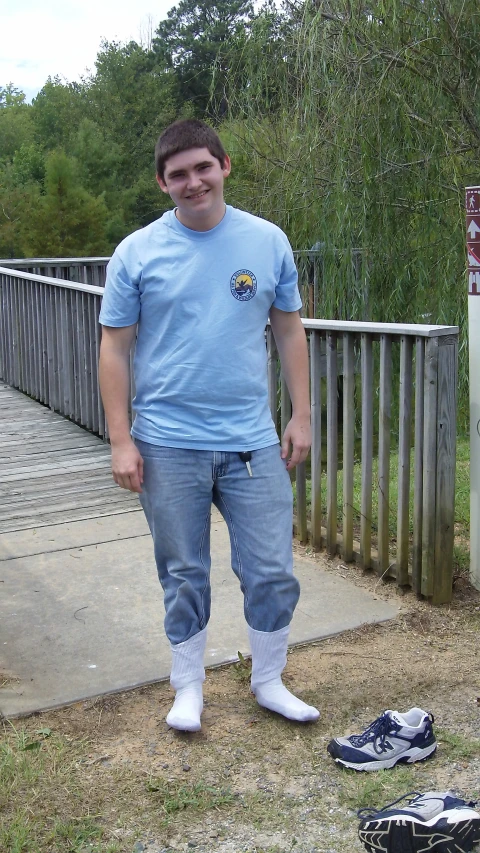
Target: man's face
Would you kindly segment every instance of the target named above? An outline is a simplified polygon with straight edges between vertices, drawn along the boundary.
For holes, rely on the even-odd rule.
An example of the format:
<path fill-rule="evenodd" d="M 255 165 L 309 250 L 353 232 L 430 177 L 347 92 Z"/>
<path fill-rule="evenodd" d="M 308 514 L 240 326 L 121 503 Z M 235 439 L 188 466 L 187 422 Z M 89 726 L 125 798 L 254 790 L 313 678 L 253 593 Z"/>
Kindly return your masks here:
<path fill-rule="evenodd" d="M 230 159 L 226 155 L 223 168 L 217 158 L 206 148 L 193 148 L 173 155 L 166 161 L 163 180 L 157 175 L 157 181 L 162 191 L 170 195 L 178 209 L 177 215 L 181 223 L 194 230 L 209 230 L 220 222 L 225 212 L 223 193 L 224 180 L 230 173 Z"/>

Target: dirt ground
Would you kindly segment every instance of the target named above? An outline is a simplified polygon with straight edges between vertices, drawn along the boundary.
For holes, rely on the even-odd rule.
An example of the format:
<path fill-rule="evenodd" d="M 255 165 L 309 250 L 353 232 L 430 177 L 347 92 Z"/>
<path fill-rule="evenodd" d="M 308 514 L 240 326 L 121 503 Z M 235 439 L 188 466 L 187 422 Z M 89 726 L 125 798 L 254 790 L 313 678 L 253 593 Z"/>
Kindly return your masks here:
<path fill-rule="evenodd" d="M 287 686 L 322 712 L 316 724 L 294 724 L 259 708 L 249 690 L 247 662 L 207 671 L 202 732 L 186 735 L 169 730 L 164 720 L 174 695 L 167 683 L 81 703 L 25 721 L 30 728 L 49 727 L 69 742 L 87 744 L 75 767 L 83 797 L 87 796 L 115 849 L 127 853 L 198 850 L 216 853 L 277 853 L 296 850 L 300 853 L 347 853 L 363 850 L 358 840 L 356 810 L 365 804 L 380 807 L 411 790 L 452 790 L 467 799 L 480 798 L 480 595 L 462 578 L 457 579 L 453 604 L 437 608 L 357 568 L 344 566 L 337 559 L 327 568 L 380 597 L 398 604 L 399 617 L 382 625 L 370 626 L 291 651 L 284 677 Z M 340 769 L 325 751 L 332 736 L 361 731 L 385 709 L 405 711 L 415 705 L 433 713 L 438 744 L 436 755 L 427 761 L 376 773 L 359 773 Z M 316 559 L 301 547 L 302 558 Z"/>

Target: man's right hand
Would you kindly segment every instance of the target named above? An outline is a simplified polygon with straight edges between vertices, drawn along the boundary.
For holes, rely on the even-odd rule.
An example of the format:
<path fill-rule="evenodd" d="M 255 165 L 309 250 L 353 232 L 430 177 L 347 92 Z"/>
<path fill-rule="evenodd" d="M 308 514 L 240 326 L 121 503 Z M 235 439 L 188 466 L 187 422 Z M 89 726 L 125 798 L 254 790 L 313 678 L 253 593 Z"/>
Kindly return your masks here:
<path fill-rule="evenodd" d="M 112 471 L 114 481 L 122 488 L 138 493 L 142 493 L 143 473 L 143 459 L 133 441 L 129 439 L 128 443 L 112 445 Z"/>

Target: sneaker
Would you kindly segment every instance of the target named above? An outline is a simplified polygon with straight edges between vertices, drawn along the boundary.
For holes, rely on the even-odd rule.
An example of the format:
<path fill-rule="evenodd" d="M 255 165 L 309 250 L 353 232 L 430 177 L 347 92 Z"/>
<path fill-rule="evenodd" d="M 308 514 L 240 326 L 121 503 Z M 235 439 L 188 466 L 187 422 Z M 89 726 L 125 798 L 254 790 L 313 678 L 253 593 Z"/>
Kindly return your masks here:
<path fill-rule="evenodd" d="M 360 839 L 370 853 L 428 853 L 467 853 L 480 839 L 480 814 L 474 810 L 475 803 L 459 799 L 448 792 L 428 792 L 423 795 L 413 791 L 378 812 L 373 809 L 362 809 L 357 813 L 361 820 L 358 831 Z M 408 802 L 404 808 L 393 807 L 406 798 Z"/>
<path fill-rule="evenodd" d="M 414 708 L 403 714 L 388 709 L 361 734 L 332 739 L 326 749 L 336 762 L 348 768 L 367 771 L 390 768 L 399 762 L 410 763 L 427 758 L 436 750 L 437 745 L 432 726 L 434 719 L 433 715 L 418 708 Z"/>

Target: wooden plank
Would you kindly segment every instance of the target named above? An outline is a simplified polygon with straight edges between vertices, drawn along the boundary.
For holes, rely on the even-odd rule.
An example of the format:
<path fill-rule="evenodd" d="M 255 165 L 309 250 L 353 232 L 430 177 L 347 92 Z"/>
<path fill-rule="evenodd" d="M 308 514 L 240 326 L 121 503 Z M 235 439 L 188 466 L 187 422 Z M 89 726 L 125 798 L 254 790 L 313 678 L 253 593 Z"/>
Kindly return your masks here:
<path fill-rule="evenodd" d="M 330 320 L 318 320 L 302 319 L 303 324 L 306 329 L 317 329 L 322 331 L 343 332 L 358 334 L 365 334 L 371 336 L 385 334 L 398 337 L 405 336 L 433 338 L 443 336 L 458 335 L 459 330 L 457 326 L 428 325 L 420 324 L 382 323 L 358 321 Z"/>
<path fill-rule="evenodd" d="M 438 351 L 437 435 L 436 507 L 435 560 L 435 566 L 432 603 L 438 605 L 452 601 L 453 568 L 454 527 L 456 440 L 456 424 L 458 344 L 456 340 L 441 339 Z"/>
<path fill-rule="evenodd" d="M 110 458 L 109 448 L 101 442 L 97 444 L 91 444 L 81 447 L 67 448 L 61 452 L 53 451 L 47 448 L 34 454 L 15 454 L 12 460 L 2 463 L 2 471 L 6 473 L 13 470 L 23 471 L 33 469 L 35 469 L 40 466 L 49 466 L 54 465 L 63 466 L 74 460 L 89 460 L 99 458 Z"/>
<path fill-rule="evenodd" d="M 392 376 L 392 341 L 387 335 L 382 335 L 380 339 L 380 375 L 379 408 L 378 468 L 378 571 L 381 576 L 386 573 L 390 565 L 389 541 L 390 491 L 390 448 L 391 426 L 391 402 L 392 394 L 391 390 Z"/>
<path fill-rule="evenodd" d="M 126 513 L 142 511 L 137 502 L 129 505 L 125 504 L 120 504 L 114 507 L 106 506 L 108 507 L 83 508 L 70 511 L 66 520 L 64 511 L 54 512 L 47 516 L 44 516 L 42 520 L 37 520 L 35 516 L 23 519 L 13 520 L 3 523 L 0 521 L 0 533 L 4 533 L 43 527 L 64 523 L 67 520 L 70 522 L 92 519 Z"/>
<path fill-rule="evenodd" d="M 45 475 L 47 470 L 68 473 L 81 473 L 85 470 L 104 470 L 110 468 L 110 460 L 107 458 L 103 460 L 88 462 L 73 462 L 63 466 L 57 465 L 51 465 L 47 468 L 34 471 L 30 471 L 19 474 L 10 474 L 2 477 L 2 483 L 7 483 L 25 479 L 37 479 Z"/>
<path fill-rule="evenodd" d="M 40 487 L 37 480 L 34 484 L 36 488 L 28 488 L 22 489 L 13 487 L 8 491 L 0 489 L 2 512 L 8 508 L 56 499 L 59 494 L 63 496 L 68 495 L 86 494 L 114 488 L 115 484 L 109 471 L 99 475 L 96 471 L 95 476 L 89 481 L 82 479 L 78 481 L 73 478 L 70 486 L 69 479 L 63 478 L 60 483 L 50 484 L 49 480 L 43 480 Z"/>
<path fill-rule="evenodd" d="M 424 460 L 422 539 L 422 573 L 421 594 L 428 597 L 433 596 L 434 582 L 436 531 L 436 487 L 437 465 L 437 391 L 438 369 L 438 338 L 426 341 L 425 356 L 424 413 Z"/>
<path fill-rule="evenodd" d="M 327 463 L 327 532 L 326 540 L 328 552 L 333 556 L 336 552 L 337 542 L 337 486 L 338 464 L 338 392 L 337 353 L 337 334 L 328 332 L 327 337 Z"/>
<path fill-rule="evenodd" d="M 343 466 L 343 530 L 342 555 L 344 560 L 348 562 L 353 559 L 353 524 L 354 468 L 355 413 L 354 406 L 354 388 L 355 384 L 354 365 L 354 336 L 345 332 L 343 336 Z"/>
<path fill-rule="evenodd" d="M 58 407 L 56 389 L 57 384 L 56 379 L 57 367 L 55 351 L 56 347 L 55 332 L 56 327 L 55 306 L 55 292 L 49 287 L 46 291 L 47 303 L 47 340 L 48 362 L 49 396 L 47 401 L 50 408 L 54 409 Z"/>
<path fill-rule="evenodd" d="M 275 425 L 277 425 L 277 363 L 278 355 L 274 337 L 270 327 L 266 330 L 267 350 L 267 365 L 268 383 L 269 405 L 272 418 Z"/>
<path fill-rule="evenodd" d="M 282 438 L 287 425 L 291 418 L 292 410 L 290 397 L 287 385 L 284 377 L 282 374 L 280 385 L 280 392 L 281 396 L 280 401 L 281 414 L 280 419 L 280 434 Z"/>
<path fill-rule="evenodd" d="M 58 495 L 56 499 L 51 499 L 47 505 L 38 502 L 29 505 L 30 515 L 34 515 L 37 520 L 41 521 L 43 516 L 55 511 L 67 512 L 88 507 L 105 507 L 122 503 L 131 503 L 134 499 L 138 504 L 138 495 L 117 487 L 116 491 L 112 488 L 94 493 L 79 494 L 70 499 L 62 495 Z M 28 514 L 23 506 L 12 507 L 2 514 L 2 522 L 25 518 Z"/>
<path fill-rule="evenodd" d="M 304 461 L 295 467 L 296 476 L 297 528 L 297 538 L 302 542 L 306 542 L 308 538 L 307 515 L 306 490 L 306 469 Z"/>
<path fill-rule="evenodd" d="M 414 488 L 413 521 L 412 577 L 412 588 L 416 594 L 421 594 L 422 558 L 423 492 L 424 438 L 424 380 L 425 358 L 425 340 L 417 337 L 415 348 L 415 426 L 414 449 Z"/>
<path fill-rule="evenodd" d="M 58 431 L 48 437 L 44 435 L 38 438 L 34 438 L 30 437 L 23 440 L 18 437 L 6 437 L 3 441 L 0 437 L 0 451 L 3 459 L 12 456 L 17 457 L 18 451 L 21 450 L 23 455 L 46 452 L 56 452 L 68 449 L 80 448 L 90 446 L 98 446 L 98 437 L 83 431 L 83 435 L 79 434 L 69 433 L 65 435 Z"/>
<path fill-rule="evenodd" d="M 360 547 L 361 563 L 364 569 L 371 568 L 372 503 L 373 446 L 373 362 L 372 339 L 366 334 L 361 335 L 362 389 L 362 435 L 361 458 L 361 518 Z"/>
<path fill-rule="evenodd" d="M 98 387 L 98 362 L 96 352 L 96 346 L 95 342 L 97 319 L 94 300 L 88 298 L 86 308 L 88 317 L 87 321 L 88 337 L 86 348 L 89 360 L 90 383 L 89 392 L 89 402 L 91 414 L 91 418 L 90 427 L 94 433 L 98 434 L 99 430 L 98 405 L 97 401 Z"/>
<path fill-rule="evenodd" d="M 98 468 L 93 467 L 81 472 L 68 470 L 46 471 L 40 476 L 33 477 L 29 480 L 25 478 L 17 481 L 13 480 L 9 483 L 0 482 L 0 495 L 34 494 L 43 490 L 47 491 L 51 490 L 61 492 L 65 486 L 67 490 L 72 484 L 82 489 L 84 483 L 88 486 L 93 481 L 102 483 L 111 481 L 112 474 L 110 465 L 104 464 Z"/>
<path fill-rule="evenodd" d="M 398 490 L 397 545 L 396 569 L 397 573 L 397 585 L 402 586 L 409 584 L 409 533 L 410 529 L 409 518 L 410 473 L 411 428 L 412 394 L 413 387 L 412 382 L 413 339 L 408 337 L 402 337 L 401 342 L 400 365 L 399 418 Z"/>
<path fill-rule="evenodd" d="M 321 451 L 322 427 L 321 398 L 321 332 L 311 331 L 309 340 L 310 350 L 311 392 L 311 413 L 312 435 L 311 458 L 311 539 L 312 547 L 316 550 L 320 550 L 322 546 L 322 518 L 321 495 L 321 470 L 322 466 Z"/>

